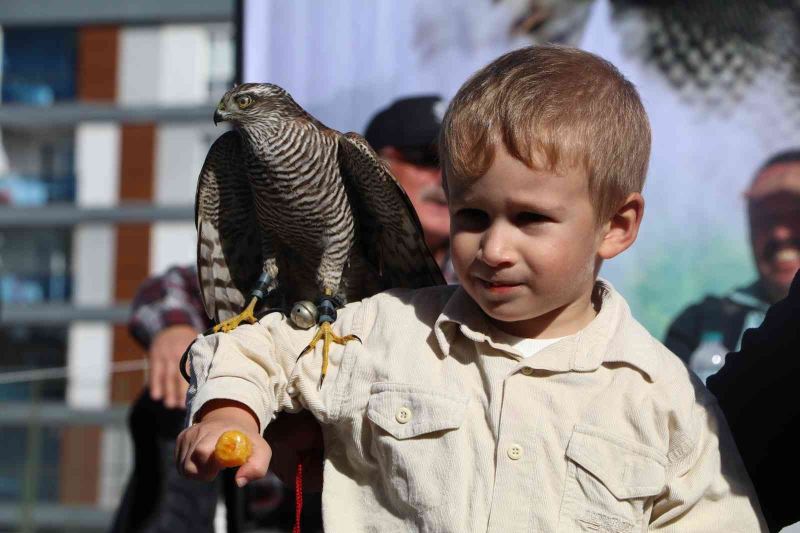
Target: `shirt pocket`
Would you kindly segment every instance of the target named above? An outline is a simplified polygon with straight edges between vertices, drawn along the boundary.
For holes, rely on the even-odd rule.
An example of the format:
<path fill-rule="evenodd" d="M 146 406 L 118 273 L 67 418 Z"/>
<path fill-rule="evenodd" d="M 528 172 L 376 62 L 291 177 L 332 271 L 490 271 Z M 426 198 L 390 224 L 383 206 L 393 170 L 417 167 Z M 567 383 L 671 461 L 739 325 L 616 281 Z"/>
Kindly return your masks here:
<path fill-rule="evenodd" d="M 456 471 L 464 466 L 454 463 L 463 453 L 466 442 L 457 430 L 462 424 L 468 402 L 467 397 L 452 391 L 444 391 L 438 388 L 400 383 L 381 382 L 372 385 L 367 408 L 367 417 L 374 427 L 370 446 L 383 476 L 381 483 L 388 498 L 398 505 L 416 510 L 433 508 L 439 505 L 443 496 L 452 485 Z"/>
<path fill-rule="evenodd" d="M 567 473 L 558 531 L 564 533 L 584 532 L 603 533 L 631 533 L 644 530 L 644 523 L 652 508 L 652 498 L 664 490 L 666 457 L 656 449 L 598 428 L 576 424 L 566 450 Z"/>

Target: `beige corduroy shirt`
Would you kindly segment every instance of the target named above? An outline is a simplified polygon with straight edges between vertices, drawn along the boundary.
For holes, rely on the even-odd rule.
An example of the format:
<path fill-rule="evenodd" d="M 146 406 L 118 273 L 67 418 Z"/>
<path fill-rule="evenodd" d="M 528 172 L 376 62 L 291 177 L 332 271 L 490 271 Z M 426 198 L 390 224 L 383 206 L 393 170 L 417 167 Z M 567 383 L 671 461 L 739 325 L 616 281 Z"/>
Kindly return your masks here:
<path fill-rule="evenodd" d="M 294 329 L 280 314 L 269 315 L 256 324 L 198 340 L 191 351 L 190 420 L 204 403 L 215 398 L 237 399 L 258 414 L 262 430 L 279 410 L 309 409 L 321 423 L 325 440 L 323 515 L 326 532 L 564 532 L 765 532 L 757 500 L 732 439 L 711 395 L 675 356 L 654 339 L 633 319 L 623 298 L 606 282 L 597 281 L 603 304 L 596 318 L 582 330 L 524 359 L 509 346 L 493 342 L 485 315 L 464 290 L 453 286 L 383 293 L 342 309 L 334 326 L 338 334 L 356 334 L 362 341 L 333 347 L 328 375 L 319 389 L 321 350 L 296 359 L 314 332 Z"/>

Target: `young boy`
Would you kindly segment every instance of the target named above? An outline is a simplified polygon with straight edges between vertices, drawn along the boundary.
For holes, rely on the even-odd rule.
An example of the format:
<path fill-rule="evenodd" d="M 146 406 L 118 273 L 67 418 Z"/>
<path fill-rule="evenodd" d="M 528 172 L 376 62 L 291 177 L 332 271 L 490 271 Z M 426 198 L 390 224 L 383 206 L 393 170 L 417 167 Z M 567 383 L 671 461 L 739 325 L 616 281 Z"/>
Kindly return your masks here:
<path fill-rule="evenodd" d="M 221 432 L 238 428 L 254 442 L 253 455 L 236 473 L 242 484 L 265 473 L 271 453 L 260 433 L 278 410 L 309 409 L 322 424 L 325 441 L 323 512 L 326 531 L 560 531 L 632 532 L 636 531 L 749 532 L 764 528 L 752 486 L 713 399 L 686 368 L 633 319 L 624 300 L 607 282 L 596 279 L 602 262 L 622 252 L 634 243 L 643 213 L 642 189 L 650 147 L 649 125 L 636 91 L 612 65 L 588 53 L 557 46 L 539 46 L 510 52 L 478 72 L 462 87 L 447 111 L 442 133 L 442 158 L 451 215 L 452 258 L 462 286 L 390 291 L 343 308 L 334 327 L 362 339 L 334 349 L 326 379 L 318 390 L 321 354 L 296 357 L 312 336 L 273 313 L 254 325 L 199 340 L 192 351 L 191 426 L 179 437 L 178 466 L 186 475 L 210 480 L 220 469 L 211 456 Z"/>

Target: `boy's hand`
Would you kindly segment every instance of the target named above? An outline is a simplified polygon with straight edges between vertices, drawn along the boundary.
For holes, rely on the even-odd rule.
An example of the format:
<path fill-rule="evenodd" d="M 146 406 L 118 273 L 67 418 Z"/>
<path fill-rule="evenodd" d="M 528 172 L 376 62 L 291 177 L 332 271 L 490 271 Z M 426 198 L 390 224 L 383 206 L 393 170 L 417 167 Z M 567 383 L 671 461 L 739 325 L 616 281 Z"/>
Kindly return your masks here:
<path fill-rule="evenodd" d="M 258 432 L 258 424 L 254 415 L 241 403 L 230 401 L 214 400 L 205 405 L 199 414 L 200 422 L 186 429 L 177 438 L 176 461 L 179 472 L 189 478 L 211 481 L 224 467 L 214 457 L 214 452 L 218 439 L 225 431 L 238 430 L 248 437 L 253 446 L 252 453 L 245 463 L 238 468 L 235 478 L 237 485 L 241 487 L 251 481 L 266 476 L 272 453 L 270 447 Z"/>

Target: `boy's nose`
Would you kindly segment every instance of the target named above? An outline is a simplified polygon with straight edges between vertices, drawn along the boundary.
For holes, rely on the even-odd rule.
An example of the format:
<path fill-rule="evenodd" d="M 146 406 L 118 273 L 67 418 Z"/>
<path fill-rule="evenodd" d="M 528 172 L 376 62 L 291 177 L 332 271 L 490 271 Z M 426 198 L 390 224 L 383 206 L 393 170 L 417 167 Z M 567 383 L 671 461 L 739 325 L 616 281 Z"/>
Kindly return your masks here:
<path fill-rule="evenodd" d="M 509 233 L 501 224 L 492 224 L 484 234 L 479 252 L 479 259 L 491 267 L 497 267 L 505 264 L 509 264 L 513 263 L 514 254 Z"/>

